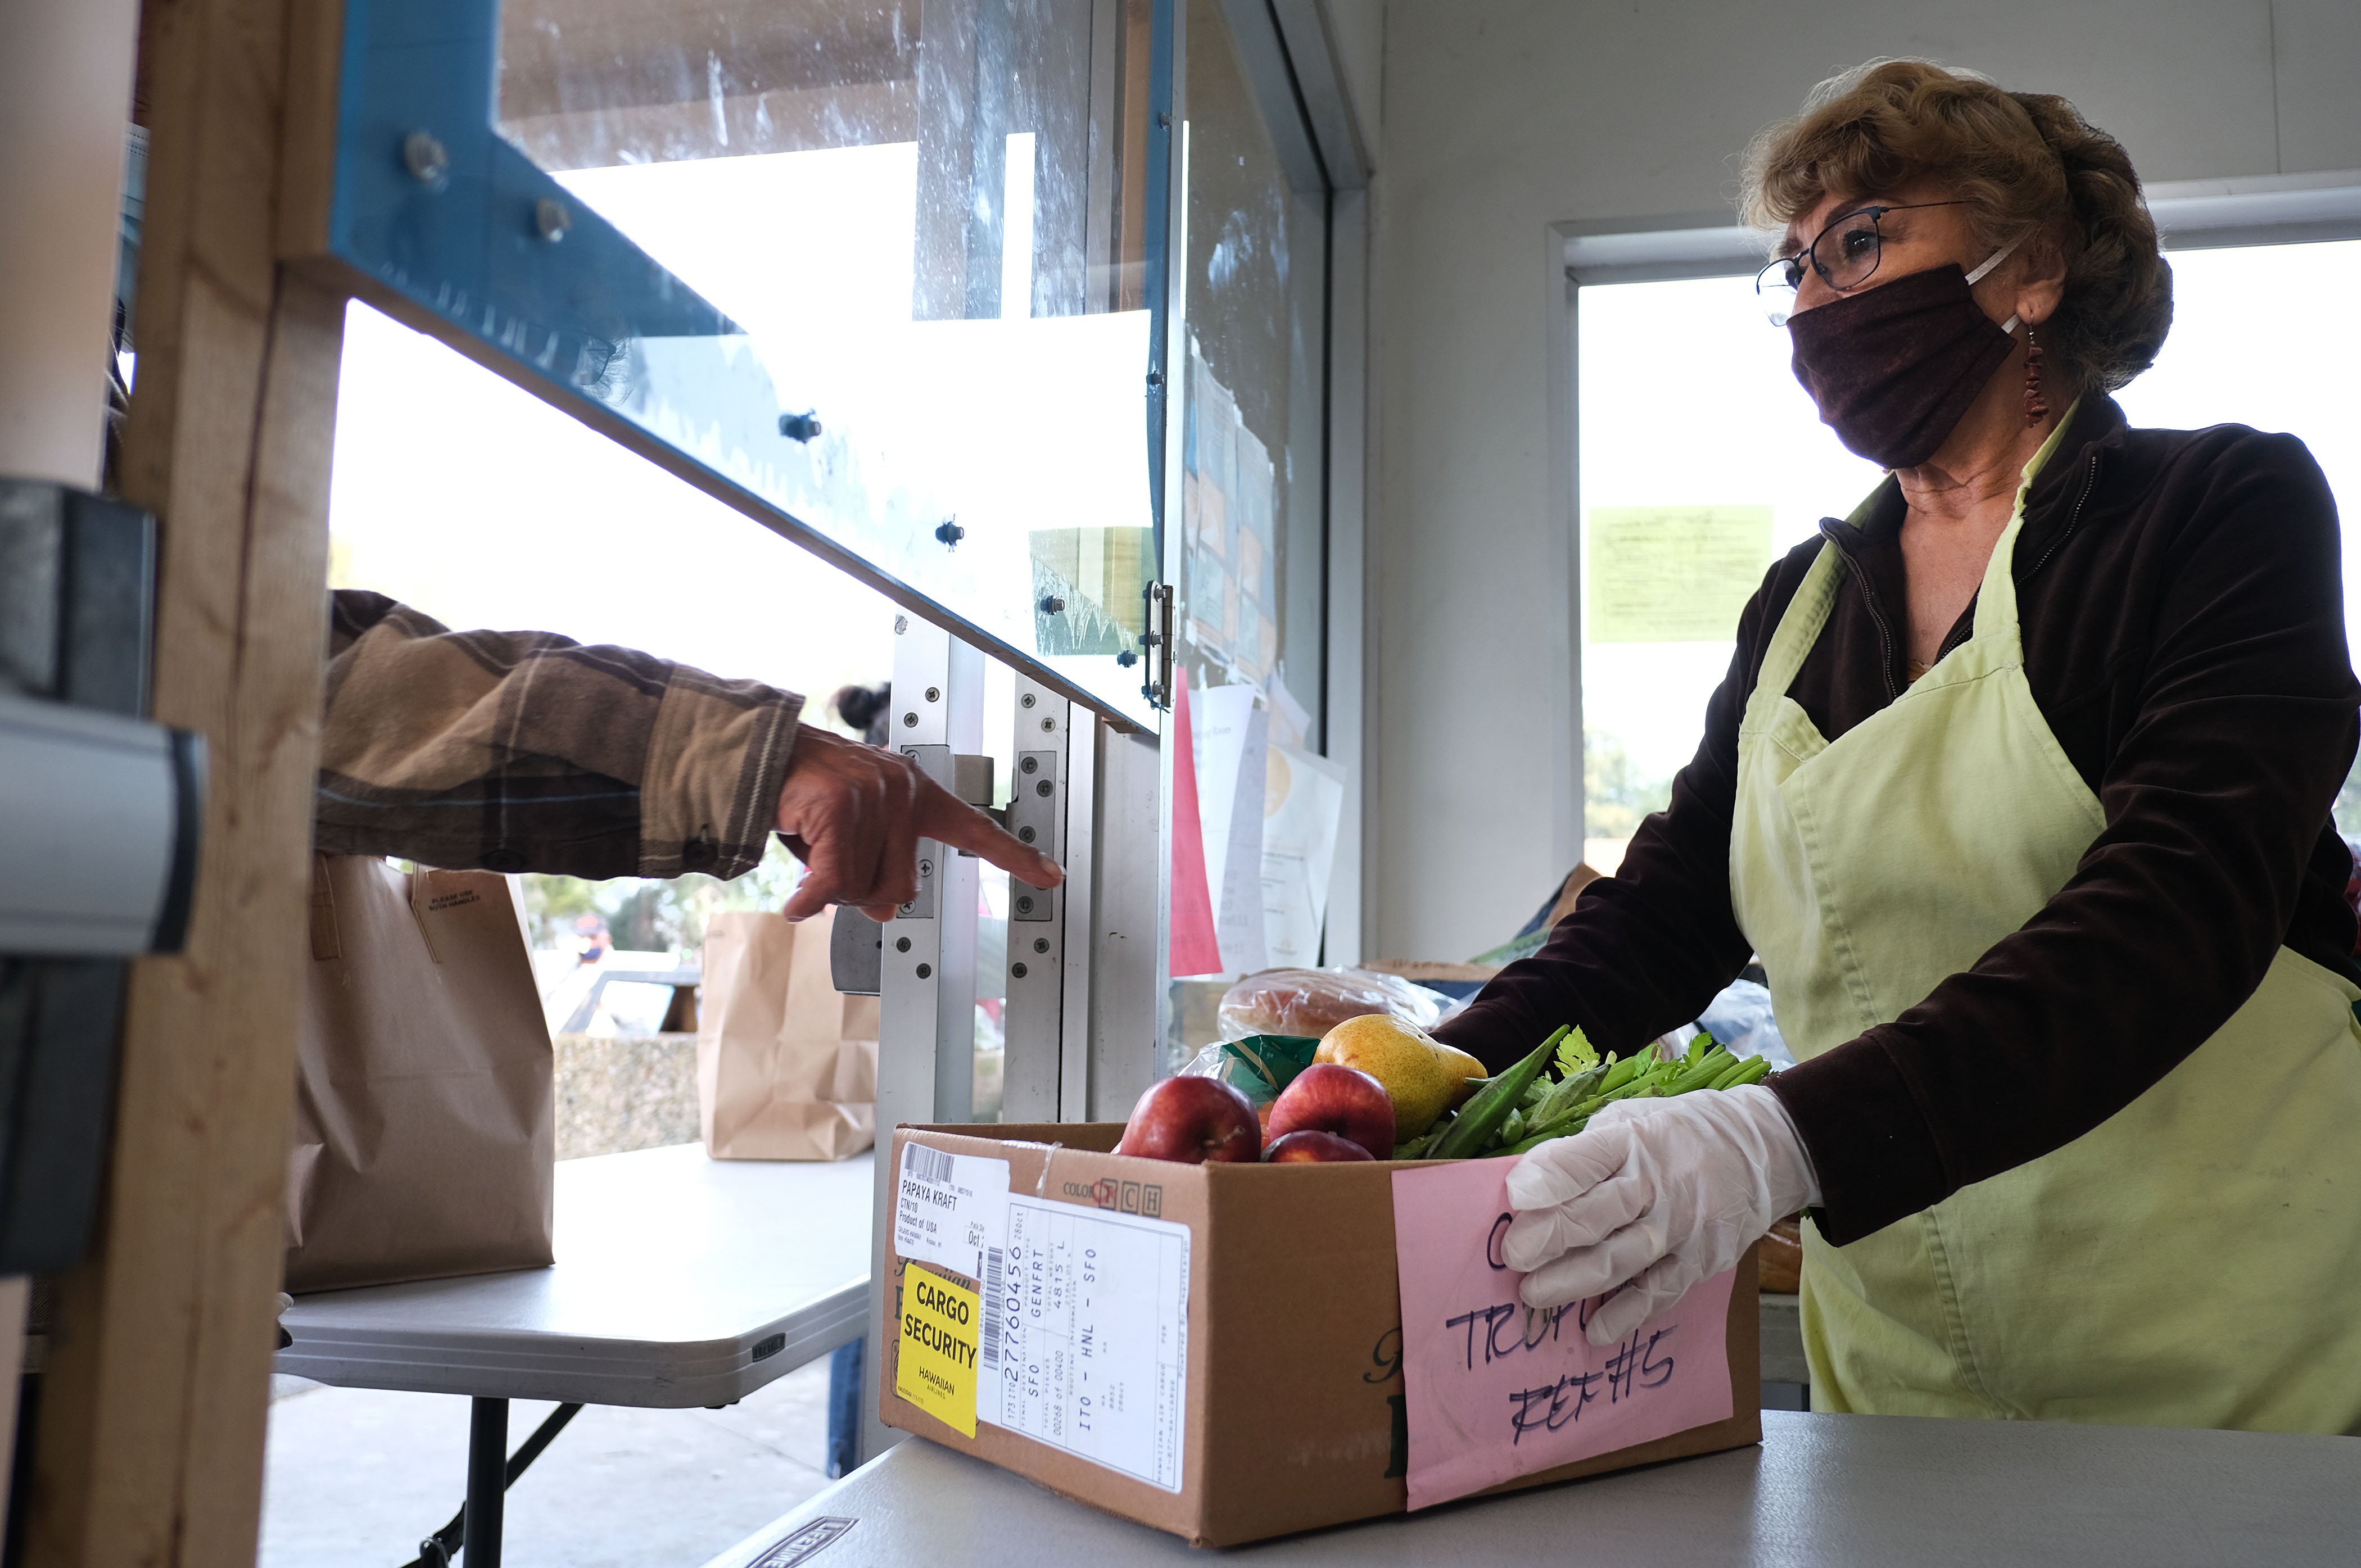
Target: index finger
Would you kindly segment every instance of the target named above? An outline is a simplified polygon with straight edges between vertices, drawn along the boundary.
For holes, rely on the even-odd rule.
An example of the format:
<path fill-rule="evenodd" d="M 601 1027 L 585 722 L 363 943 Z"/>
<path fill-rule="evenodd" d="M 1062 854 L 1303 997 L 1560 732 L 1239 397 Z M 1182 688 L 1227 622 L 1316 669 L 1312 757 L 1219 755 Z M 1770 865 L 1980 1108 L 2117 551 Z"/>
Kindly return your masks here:
<path fill-rule="evenodd" d="M 999 828 L 989 817 L 962 802 L 930 781 L 923 781 L 918 813 L 919 835 L 981 857 L 1036 888 L 1046 890 L 1061 885 L 1065 874 L 1053 860 Z"/>

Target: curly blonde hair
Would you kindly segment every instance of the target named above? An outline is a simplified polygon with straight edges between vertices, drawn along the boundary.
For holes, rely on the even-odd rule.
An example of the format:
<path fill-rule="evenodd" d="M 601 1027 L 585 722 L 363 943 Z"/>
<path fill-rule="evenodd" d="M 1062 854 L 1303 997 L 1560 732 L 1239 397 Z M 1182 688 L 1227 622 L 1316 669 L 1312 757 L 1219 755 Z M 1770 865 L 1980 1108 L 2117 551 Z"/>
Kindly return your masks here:
<path fill-rule="evenodd" d="M 1810 93 L 1799 115 L 1767 126 L 1746 150 L 1741 211 L 1750 225 L 1780 230 L 1830 194 L 1866 195 L 1924 179 L 1942 184 L 1968 204 L 1972 236 L 1993 249 L 2014 239 L 2057 248 L 2067 264 L 2063 299 L 2040 335 L 2054 365 L 2074 387 L 2120 388 L 2152 364 L 2171 325 L 2172 278 L 2125 149 L 2060 96 L 2005 92 L 1981 75 L 1916 60 L 1875 60 L 1822 82 Z"/>

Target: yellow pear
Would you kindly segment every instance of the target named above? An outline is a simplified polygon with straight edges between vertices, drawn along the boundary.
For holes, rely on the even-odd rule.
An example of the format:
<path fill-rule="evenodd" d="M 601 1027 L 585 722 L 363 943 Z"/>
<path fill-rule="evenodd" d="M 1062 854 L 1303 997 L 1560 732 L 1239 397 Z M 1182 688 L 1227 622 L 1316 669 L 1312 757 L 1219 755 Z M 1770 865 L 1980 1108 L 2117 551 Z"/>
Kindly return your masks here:
<path fill-rule="evenodd" d="M 1370 1074 L 1386 1089 L 1395 1106 L 1397 1140 L 1408 1141 L 1428 1131 L 1444 1110 L 1456 1104 L 1474 1091 L 1469 1080 L 1486 1077 L 1486 1068 L 1473 1057 L 1439 1041 L 1417 1026 L 1383 1014 L 1346 1018 L 1322 1037 L 1314 1060 L 1340 1064 Z"/>

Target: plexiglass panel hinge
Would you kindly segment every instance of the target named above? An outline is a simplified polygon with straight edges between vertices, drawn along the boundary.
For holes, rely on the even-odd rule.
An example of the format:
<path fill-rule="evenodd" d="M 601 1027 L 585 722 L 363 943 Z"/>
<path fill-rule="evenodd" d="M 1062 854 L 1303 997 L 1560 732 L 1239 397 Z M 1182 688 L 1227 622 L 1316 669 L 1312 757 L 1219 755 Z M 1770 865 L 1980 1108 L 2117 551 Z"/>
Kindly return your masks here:
<path fill-rule="evenodd" d="M 1170 584 L 1152 583 L 1143 590 L 1148 608 L 1148 629 L 1139 640 L 1155 655 L 1151 676 L 1141 691 L 1153 706 L 1162 709 L 1170 707 L 1173 678 L 1175 589 Z"/>

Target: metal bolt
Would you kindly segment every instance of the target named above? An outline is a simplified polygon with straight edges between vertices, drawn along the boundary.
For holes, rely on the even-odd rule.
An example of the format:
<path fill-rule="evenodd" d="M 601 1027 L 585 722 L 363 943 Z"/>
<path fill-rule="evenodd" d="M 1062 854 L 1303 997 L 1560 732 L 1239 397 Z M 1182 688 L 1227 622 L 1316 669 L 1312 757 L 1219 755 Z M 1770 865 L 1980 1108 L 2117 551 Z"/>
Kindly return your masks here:
<path fill-rule="evenodd" d="M 917 966 L 916 972 L 917 978 L 923 981 L 931 977 L 932 971 L 931 964 L 921 962 Z"/>
<path fill-rule="evenodd" d="M 906 952 L 910 950 L 912 944 L 910 938 L 905 937 L 896 939 L 896 950 L 900 952 Z"/>
<path fill-rule="evenodd" d="M 1028 972 L 1027 965 L 1019 960 L 1011 966 L 1011 974 L 1013 978 L 1021 979 L 1025 978 Z"/>
<path fill-rule="evenodd" d="M 1037 837 L 1037 831 L 1032 826 L 1021 826 L 1018 830 L 1016 835 L 1021 842 L 1029 843 L 1034 842 Z"/>
<path fill-rule="evenodd" d="M 1033 950 L 1038 954 L 1048 954 L 1050 945 L 1047 938 L 1036 938 L 1033 942 Z"/>
<path fill-rule="evenodd" d="M 1020 768 L 1023 773 L 1029 774 L 1038 771 L 1038 759 L 1031 755 L 1026 755 L 1020 762 Z"/>
<path fill-rule="evenodd" d="M 938 526 L 934 532 L 936 538 L 948 546 L 955 546 L 964 536 L 966 531 L 953 520 L 946 520 Z"/>
<path fill-rule="evenodd" d="M 914 728 L 917 723 L 917 716 L 914 711 L 906 713 L 904 720 L 906 728 Z"/>
<path fill-rule="evenodd" d="M 918 872 L 921 880 L 931 877 L 935 869 L 931 860 L 921 859 L 918 863 Z"/>
<path fill-rule="evenodd" d="M 1045 779 L 1038 782 L 1036 786 L 1037 796 L 1049 797 L 1054 794 L 1055 785 L 1052 781 Z"/>
<path fill-rule="evenodd" d="M 906 634 L 909 623 L 907 615 L 895 615 L 894 629 L 895 635 Z"/>
<path fill-rule="evenodd" d="M 449 170 L 449 157 L 445 147 L 429 132 L 423 129 L 412 132 L 402 142 L 402 154 L 404 164 L 415 181 L 432 188 L 440 189 L 446 181 Z"/>
<path fill-rule="evenodd" d="M 543 197 L 536 202 L 534 211 L 535 228 L 544 241 L 555 243 L 563 241 L 571 226 L 570 214 L 563 203 L 550 197 Z"/>
<path fill-rule="evenodd" d="M 1039 603 L 1040 609 L 1044 614 L 1054 615 L 1061 613 L 1066 607 L 1065 602 L 1061 598 L 1053 595 L 1044 597 Z"/>
<path fill-rule="evenodd" d="M 1164 374 L 1160 371 L 1152 371 L 1148 374 L 1147 384 L 1152 388 L 1157 388 L 1164 385 Z"/>
<path fill-rule="evenodd" d="M 940 700 L 940 692 L 939 687 L 930 686 L 926 689 L 925 698 L 929 704 Z"/>
<path fill-rule="evenodd" d="M 799 443 L 807 443 L 823 433 L 823 427 L 812 410 L 800 413 L 784 413 L 779 417 L 778 426 L 780 434 Z"/>
<path fill-rule="evenodd" d="M 1027 708 L 1033 707 L 1036 704 L 1036 696 L 1029 692 L 1023 695 L 1020 699 L 1021 706 Z"/>
<path fill-rule="evenodd" d="M 1021 913 L 1030 913 L 1034 906 L 1034 899 L 1028 895 L 1017 897 L 1016 904 L 1017 910 Z"/>
<path fill-rule="evenodd" d="M 1056 720 L 1050 717 L 1044 717 L 1040 721 L 1040 728 L 1045 732 L 1054 733 L 1056 727 Z"/>

